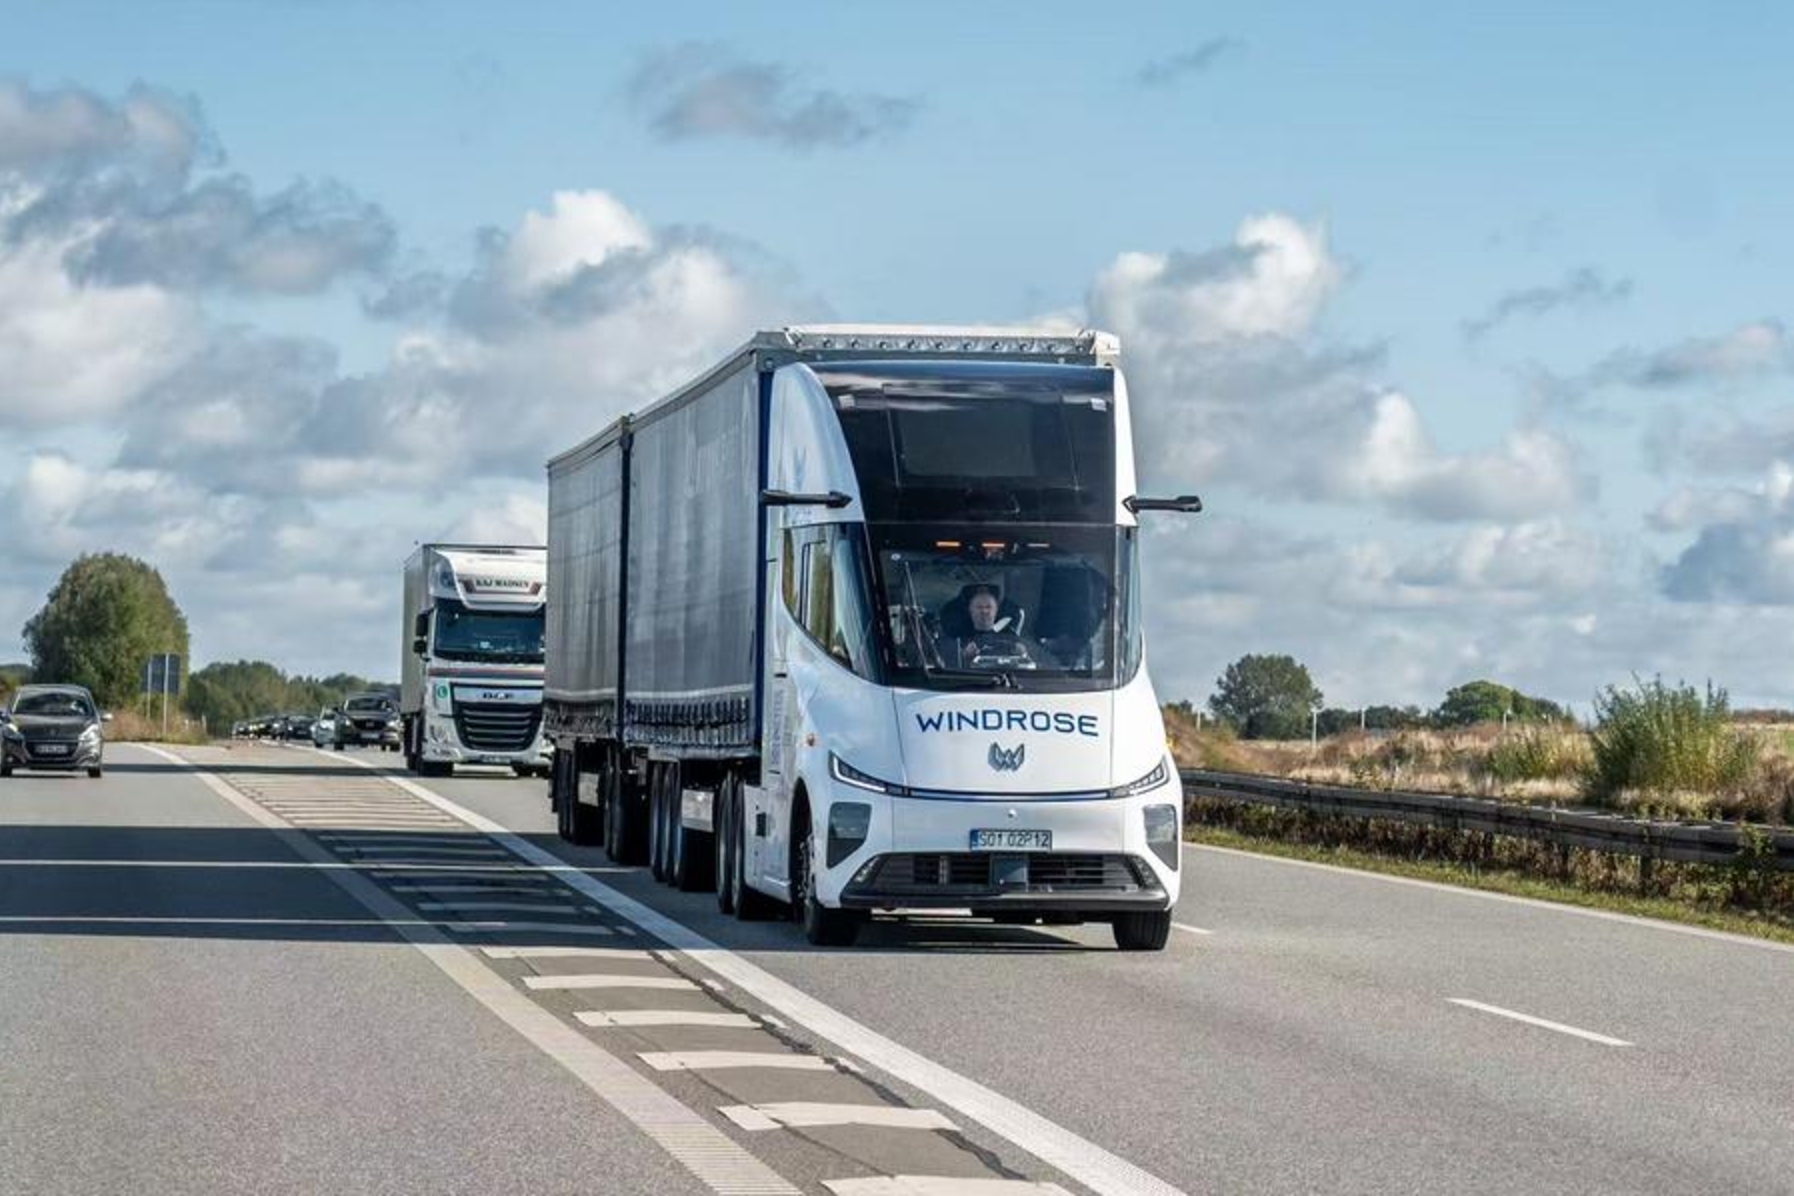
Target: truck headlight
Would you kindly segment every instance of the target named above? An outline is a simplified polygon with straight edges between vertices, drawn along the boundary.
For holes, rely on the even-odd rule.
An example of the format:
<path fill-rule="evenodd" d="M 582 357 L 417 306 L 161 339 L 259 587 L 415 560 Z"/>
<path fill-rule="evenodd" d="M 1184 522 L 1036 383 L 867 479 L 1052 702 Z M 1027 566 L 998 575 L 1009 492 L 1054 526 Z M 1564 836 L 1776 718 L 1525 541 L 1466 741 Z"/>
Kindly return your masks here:
<path fill-rule="evenodd" d="M 1110 790 L 1110 797 L 1132 797 L 1155 789 L 1165 784 L 1170 780 L 1171 770 L 1167 759 L 1161 759 L 1157 766 L 1148 774 L 1132 783 L 1114 788 Z"/>
<path fill-rule="evenodd" d="M 829 758 L 830 774 L 835 780 L 847 785 L 873 792 L 894 796 L 905 796 L 909 792 L 906 787 L 882 781 L 851 766 L 831 752 Z"/>
<path fill-rule="evenodd" d="M 1149 848 L 1169 869 L 1176 870 L 1179 866 L 1179 814 L 1176 806 L 1169 804 L 1155 804 L 1144 807 L 1145 837 Z"/>
<path fill-rule="evenodd" d="M 859 802 L 836 802 L 830 805 L 828 817 L 826 853 L 827 866 L 832 868 L 852 855 L 863 846 L 869 834 L 871 805 Z"/>

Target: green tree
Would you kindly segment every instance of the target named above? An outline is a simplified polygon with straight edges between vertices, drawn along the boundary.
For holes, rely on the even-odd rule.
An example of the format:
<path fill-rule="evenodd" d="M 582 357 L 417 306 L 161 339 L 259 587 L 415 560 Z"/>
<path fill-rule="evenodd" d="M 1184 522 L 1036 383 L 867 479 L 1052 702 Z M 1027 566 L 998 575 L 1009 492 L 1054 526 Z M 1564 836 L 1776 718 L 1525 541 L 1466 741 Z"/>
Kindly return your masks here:
<path fill-rule="evenodd" d="M 21 663 L 0 665 L 0 708 L 9 707 L 13 696 L 19 687 L 30 679 L 30 667 Z"/>
<path fill-rule="evenodd" d="M 24 626 L 24 640 L 31 655 L 33 676 L 41 681 L 80 684 L 90 689 L 101 707 L 128 707 L 139 695 L 144 664 L 153 655 L 172 652 L 185 660 L 188 652 L 188 625 L 157 570 L 144 562 L 120 553 L 82 555 L 65 570 L 41 610 Z"/>
<path fill-rule="evenodd" d="M 1209 700 L 1209 707 L 1217 718 L 1231 724 L 1243 738 L 1299 738 L 1309 734 L 1311 714 L 1321 706 L 1322 696 L 1305 667 L 1288 655 L 1247 655 L 1227 667 L 1217 682 L 1217 691 Z"/>
<path fill-rule="evenodd" d="M 1449 690 L 1443 702 L 1433 713 L 1433 721 L 1442 727 L 1465 726 L 1483 722 L 1500 722 L 1505 715 L 1524 721 L 1562 721 L 1566 716 L 1561 706 L 1547 700 L 1528 696 L 1501 684 L 1486 680 L 1475 680 Z"/>
<path fill-rule="evenodd" d="M 393 688 L 351 674 L 338 674 L 323 678 L 289 676 L 268 661 L 215 662 L 193 673 L 189 681 L 187 707 L 193 715 L 204 718 L 208 727 L 221 734 L 232 724 L 266 714 L 291 713 L 314 714 L 322 708 L 338 706 L 349 693 Z"/>

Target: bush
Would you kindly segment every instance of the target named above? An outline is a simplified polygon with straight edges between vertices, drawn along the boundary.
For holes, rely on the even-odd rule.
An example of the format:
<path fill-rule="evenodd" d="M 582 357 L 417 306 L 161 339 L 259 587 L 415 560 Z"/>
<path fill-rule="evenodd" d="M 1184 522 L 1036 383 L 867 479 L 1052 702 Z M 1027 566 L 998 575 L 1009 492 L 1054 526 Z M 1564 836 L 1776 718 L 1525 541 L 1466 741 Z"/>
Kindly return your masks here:
<path fill-rule="evenodd" d="M 1704 694 L 1689 685 L 1667 686 L 1659 677 L 1649 682 L 1636 681 L 1630 690 L 1611 686 L 1595 698 L 1596 726 L 1590 736 L 1593 759 L 1586 784 L 1592 800 L 1617 805 L 1658 803 L 1685 807 L 1689 795 L 1703 795 L 1723 801 L 1754 785 L 1762 752 L 1760 739 L 1732 727 L 1726 691 L 1708 686 Z"/>
<path fill-rule="evenodd" d="M 1481 763 L 1481 772 L 1496 783 L 1511 784 L 1533 781 L 1579 779 L 1585 776 L 1592 762 L 1588 738 L 1579 732 L 1531 726 L 1498 739 L 1491 747 Z"/>

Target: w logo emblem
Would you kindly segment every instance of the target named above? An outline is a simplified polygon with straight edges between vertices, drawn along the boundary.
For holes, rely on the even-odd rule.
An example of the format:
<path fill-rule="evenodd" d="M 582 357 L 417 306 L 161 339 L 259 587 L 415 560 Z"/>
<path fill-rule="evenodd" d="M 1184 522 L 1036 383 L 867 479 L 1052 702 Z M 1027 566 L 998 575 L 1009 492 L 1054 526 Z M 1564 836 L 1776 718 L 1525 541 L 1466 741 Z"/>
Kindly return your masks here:
<path fill-rule="evenodd" d="M 1017 771 L 1022 765 L 1025 758 L 1025 743 L 1006 751 L 994 742 L 990 748 L 988 759 L 990 767 L 995 771 Z"/>

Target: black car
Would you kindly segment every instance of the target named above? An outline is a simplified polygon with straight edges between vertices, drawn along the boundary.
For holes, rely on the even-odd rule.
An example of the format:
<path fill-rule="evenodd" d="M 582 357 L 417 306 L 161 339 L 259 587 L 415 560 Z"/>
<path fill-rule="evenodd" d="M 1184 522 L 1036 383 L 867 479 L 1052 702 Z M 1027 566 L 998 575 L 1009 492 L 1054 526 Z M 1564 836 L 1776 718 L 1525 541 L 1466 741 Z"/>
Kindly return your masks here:
<path fill-rule="evenodd" d="M 352 746 L 380 746 L 383 750 L 396 751 L 399 747 L 399 714 L 395 700 L 389 694 L 370 692 L 349 695 L 344 702 L 336 722 L 335 745 L 339 749 Z"/>
<path fill-rule="evenodd" d="M 69 685 L 28 685 L 17 691 L 10 710 L 0 713 L 0 776 L 10 776 L 15 769 L 74 771 L 85 770 L 90 778 L 99 778 L 103 773 L 104 725 L 112 716 L 100 712 L 87 688 Z"/>

